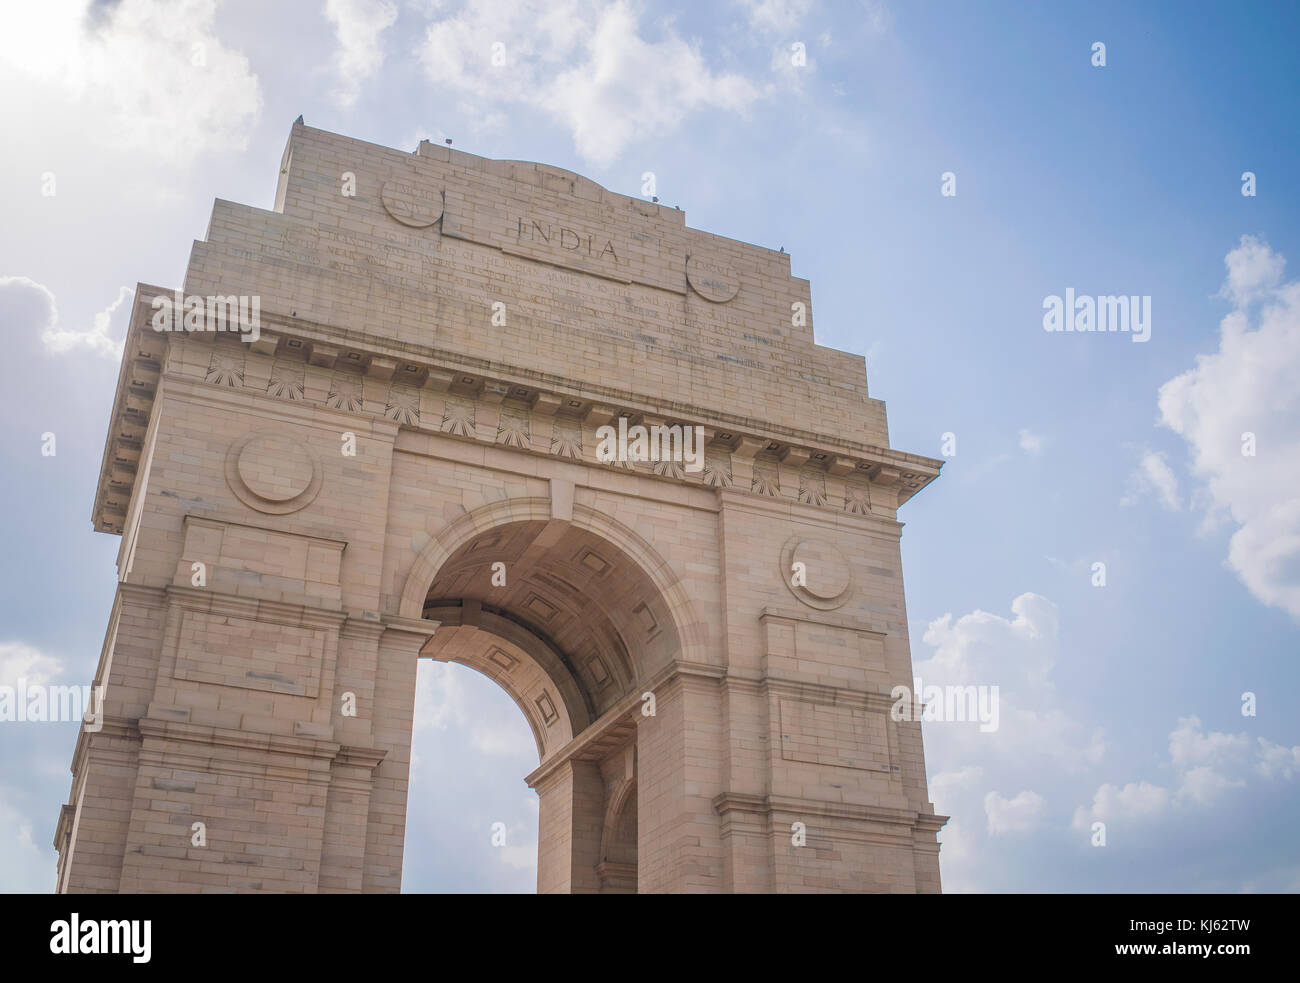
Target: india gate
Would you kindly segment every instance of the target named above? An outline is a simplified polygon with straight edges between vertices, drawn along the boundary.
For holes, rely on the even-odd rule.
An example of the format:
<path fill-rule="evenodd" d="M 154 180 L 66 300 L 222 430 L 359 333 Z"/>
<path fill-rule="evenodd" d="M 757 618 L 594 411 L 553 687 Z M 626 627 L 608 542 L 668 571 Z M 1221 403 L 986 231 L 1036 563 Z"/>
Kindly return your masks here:
<path fill-rule="evenodd" d="M 868 395 L 864 358 L 815 344 L 809 282 L 791 276 L 790 255 L 689 228 L 682 210 L 618 194 L 559 167 L 479 157 L 425 141 L 411 154 L 298 124 L 292 126 L 271 211 L 217 199 L 180 284 L 137 286 L 93 507 L 93 528 L 120 536 L 116 593 L 94 684 L 104 699 L 80 729 L 56 836 L 59 892 L 399 892 L 418 659 L 458 662 L 490 677 L 511 696 L 530 724 L 541 763 L 523 779 L 539 798 L 538 892 L 939 892 L 939 817 L 928 799 L 920 722 L 894 719 L 892 687 L 913 685 L 900 556 L 899 507 L 939 473 L 940 461 L 890 448 L 884 404 Z M 612 433 L 678 435 L 669 453 L 607 453 Z M 434 836 L 427 849 L 456 849 Z"/>

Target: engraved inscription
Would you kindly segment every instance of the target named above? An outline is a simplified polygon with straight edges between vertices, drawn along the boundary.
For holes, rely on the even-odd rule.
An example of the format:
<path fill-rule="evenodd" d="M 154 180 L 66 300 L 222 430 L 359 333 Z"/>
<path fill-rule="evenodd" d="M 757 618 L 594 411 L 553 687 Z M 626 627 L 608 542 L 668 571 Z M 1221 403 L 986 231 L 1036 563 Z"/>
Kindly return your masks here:
<path fill-rule="evenodd" d="M 518 217 L 514 229 L 516 236 L 521 243 L 526 242 L 548 245 L 600 259 L 607 259 L 617 262 L 618 258 L 612 239 L 592 233 L 575 230 L 564 226 Z"/>
<path fill-rule="evenodd" d="M 443 213 L 443 199 L 441 190 L 423 188 L 409 182 L 390 180 L 381 187 L 381 201 L 388 214 L 402 224 L 417 228 L 428 227 L 439 220 Z"/>
<path fill-rule="evenodd" d="M 739 277 L 735 270 L 716 261 L 693 255 L 687 258 L 686 271 L 688 283 L 700 296 L 714 303 L 724 303 L 734 298 L 739 292 Z"/>

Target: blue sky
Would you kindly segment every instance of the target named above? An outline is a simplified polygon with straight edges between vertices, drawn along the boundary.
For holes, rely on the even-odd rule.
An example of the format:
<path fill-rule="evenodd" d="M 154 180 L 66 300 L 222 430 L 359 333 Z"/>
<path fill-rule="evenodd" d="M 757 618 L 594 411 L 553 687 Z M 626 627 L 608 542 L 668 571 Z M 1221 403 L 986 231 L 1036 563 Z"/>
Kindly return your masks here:
<path fill-rule="evenodd" d="M 924 726 L 932 799 L 952 820 L 941 836 L 946 890 L 1300 891 L 1300 847 L 1291 834 L 1300 813 L 1300 491 L 1300 204 L 1297 181 L 1300 10 L 1291 4 L 1000 4 L 769 0 L 676 6 L 584 0 L 500 2 L 154 2 L 19 4 L 0 15 L 0 209 L 0 325 L 10 352 L 1 371 L 9 410 L 0 426 L 7 542 L 0 574 L 0 685 L 21 677 L 88 683 L 111 606 L 117 538 L 91 532 L 89 516 L 125 326 L 124 286 L 178 283 L 216 196 L 269 208 L 291 120 L 404 149 L 427 137 L 483 156 L 547 161 L 633 195 L 653 171 L 660 199 L 685 209 L 688 225 L 790 252 L 795 275 L 810 278 L 818 343 L 867 355 L 870 391 L 887 402 L 893 446 L 939 458 L 946 433 L 957 445 L 940 478 L 900 512 L 914 664 L 923 681 L 999 685 L 1001 728 L 937 722 Z M 534 883 L 536 800 L 521 779 L 537 762 L 525 722 L 505 695 L 472 671 L 427 664 L 421 672 L 405 881 L 407 890 L 529 891 Z M 54 879 L 53 826 L 68 787 L 75 724 L 0 724 L 0 889 L 49 891 Z M 1151 297 L 1152 337 L 1043 331 L 1044 298 L 1075 293 Z M 491 846 L 491 823 L 506 823 L 507 846 Z M 41 456 L 41 433 L 57 434 L 57 455 Z M 1090 845 L 1094 821 L 1106 822 L 1106 847 Z M 956 196 L 941 195 L 942 173 L 955 174 Z M 1242 716 L 1245 691 L 1256 694 L 1257 716 Z M 1240 453 L 1245 431 L 1256 434 L 1255 456 Z M 1244 171 L 1255 173 L 1256 195 L 1242 196 Z M 1106 563 L 1106 586 L 1092 585 L 1095 562 Z"/>

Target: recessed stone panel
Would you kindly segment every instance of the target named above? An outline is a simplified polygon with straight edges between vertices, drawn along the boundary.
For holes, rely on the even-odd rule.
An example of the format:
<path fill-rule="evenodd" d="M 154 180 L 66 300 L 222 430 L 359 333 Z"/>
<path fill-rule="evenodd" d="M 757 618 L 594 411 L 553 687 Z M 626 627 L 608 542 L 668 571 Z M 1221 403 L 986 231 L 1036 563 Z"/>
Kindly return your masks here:
<path fill-rule="evenodd" d="M 883 712 L 848 706 L 827 704 L 795 699 L 781 699 L 780 704 L 782 757 L 786 760 L 889 773 L 890 757 L 886 719 Z"/>
<path fill-rule="evenodd" d="M 244 689 L 315 698 L 318 692 L 321 667 L 327 639 L 326 630 L 186 610 L 182 615 L 173 676 L 178 679 Z"/>

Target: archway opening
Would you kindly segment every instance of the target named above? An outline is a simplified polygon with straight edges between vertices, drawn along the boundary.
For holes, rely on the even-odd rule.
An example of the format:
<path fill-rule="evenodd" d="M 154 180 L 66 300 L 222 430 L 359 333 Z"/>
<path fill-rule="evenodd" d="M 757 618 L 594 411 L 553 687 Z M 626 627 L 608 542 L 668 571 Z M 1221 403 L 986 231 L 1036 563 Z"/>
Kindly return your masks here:
<path fill-rule="evenodd" d="M 440 564 L 423 605 L 424 617 L 440 624 L 420 655 L 427 660 L 471 668 L 495 682 L 523 714 L 535 743 L 537 767 L 526 776 L 537 803 L 537 890 L 625 893 L 636 891 L 639 824 L 637 788 L 635 702 L 647 679 L 679 654 L 680 642 L 668 604 L 648 574 L 619 547 L 591 531 L 561 520 L 529 519 L 497 525 L 467 539 Z M 421 699 L 456 699 L 457 675 L 433 674 Z M 415 746 L 412 788 L 419 795 L 424 757 L 454 754 L 451 742 L 439 748 Z M 408 809 L 408 848 L 420 851 L 423 846 L 409 831 L 424 821 Z M 499 849 L 510 848 L 510 820 L 496 820 L 505 825 Z M 417 702 L 416 719 L 429 712 Z M 439 685 L 453 687 L 450 694 L 435 691 Z"/>
<path fill-rule="evenodd" d="M 534 893 L 537 885 L 538 796 L 520 778 L 535 769 L 539 761 L 533 732 L 513 699 L 496 682 L 462 665 L 423 659 L 418 664 L 403 858 L 402 891 L 410 893 Z"/>

